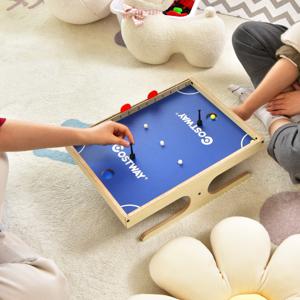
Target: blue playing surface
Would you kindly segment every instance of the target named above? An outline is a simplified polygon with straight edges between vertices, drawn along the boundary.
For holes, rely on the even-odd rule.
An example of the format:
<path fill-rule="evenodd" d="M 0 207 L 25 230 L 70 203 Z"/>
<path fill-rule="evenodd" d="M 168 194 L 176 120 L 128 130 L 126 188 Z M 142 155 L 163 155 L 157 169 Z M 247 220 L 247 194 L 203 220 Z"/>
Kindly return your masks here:
<path fill-rule="evenodd" d="M 129 127 L 133 134 L 135 139 L 134 151 L 137 158 L 133 161 L 129 159 L 130 149 L 119 146 L 101 146 L 95 145 L 75 147 L 77 151 L 113 196 L 127 214 L 133 211 L 200 172 L 240 149 L 251 142 L 252 138 L 232 121 L 192 86 L 187 87 L 124 118 L 119 121 Z M 198 113 L 200 108 L 203 124 L 201 128 L 197 127 Z M 215 113 L 217 117 L 214 121 L 210 117 L 210 113 Z M 166 143 L 164 147 L 160 146 L 161 139 Z M 183 164 L 179 165 L 177 160 L 182 160 Z M 148 124 L 149 128 L 144 128 L 144 123 Z"/>

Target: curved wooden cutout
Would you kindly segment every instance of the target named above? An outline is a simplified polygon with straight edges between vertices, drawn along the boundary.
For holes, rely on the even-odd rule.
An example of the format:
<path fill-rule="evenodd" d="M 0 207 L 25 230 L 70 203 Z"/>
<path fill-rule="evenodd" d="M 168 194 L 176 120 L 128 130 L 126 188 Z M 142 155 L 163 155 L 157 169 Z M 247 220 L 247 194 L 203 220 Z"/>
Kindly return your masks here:
<path fill-rule="evenodd" d="M 183 207 L 175 213 L 144 232 L 140 235 L 139 240 L 144 241 L 167 227 L 176 221 L 184 217 L 184 216 L 193 212 L 210 201 L 221 195 L 235 186 L 241 183 L 250 177 L 251 173 L 246 171 L 228 180 L 217 188 L 215 188 L 209 192 L 208 189 L 204 194 L 198 193 L 195 197 L 190 196 L 186 196 L 181 198 L 186 200 L 184 207 Z M 211 181 L 211 184 L 216 180 L 220 175 L 215 178 L 215 179 Z"/>
<path fill-rule="evenodd" d="M 164 229 L 164 228 L 168 226 L 172 223 L 176 221 L 178 219 L 182 218 L 184 213 L 186 212 L 189 207 L 191 203 L 191 201 L 190 197 L 183 197 L 175 201 L 179 201 L 183 199 L 185 200 L 185 205 L 173 214 L 165 219 L 154 226 L 150 228 L 144 232 L 140 235 L 139 240 L 143 241 L 149 238 L 155 234 L 157 232 Z"/>

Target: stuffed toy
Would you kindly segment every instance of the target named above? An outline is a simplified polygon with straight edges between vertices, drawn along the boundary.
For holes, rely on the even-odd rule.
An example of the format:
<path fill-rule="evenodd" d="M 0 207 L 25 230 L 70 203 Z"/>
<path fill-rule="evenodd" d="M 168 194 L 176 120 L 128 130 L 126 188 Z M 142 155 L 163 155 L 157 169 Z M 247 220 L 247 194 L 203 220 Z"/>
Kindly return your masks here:
<path fill-rule="evenodd" d="M 110 6 L 111 0 L 44 0 L 47 5 L 52 13 L 59 19 L 68 23 L 77 24 L 85 24 L 93 22 L 101 19 L 109 15 L 110 11 Z"/>
<path fill-rule="evenodd" d="M 225 42 L 225 27 L 223 22 L 216 14 L 215 10 L 211 7 L 207 7 L 203 13 L 192 16 L 179 17 L 162 14 L 173 4 L 174 0 L 125 0 L 121 28 L 122 36 L 128 49 L 135 58 L 142 62 L 152 64 L 161 64 L 167 62 L 172 54 L 178 53 L 182 53 L 190 64 L 198 67 L 207 68 L 214 66 L 222 52 Z"/>

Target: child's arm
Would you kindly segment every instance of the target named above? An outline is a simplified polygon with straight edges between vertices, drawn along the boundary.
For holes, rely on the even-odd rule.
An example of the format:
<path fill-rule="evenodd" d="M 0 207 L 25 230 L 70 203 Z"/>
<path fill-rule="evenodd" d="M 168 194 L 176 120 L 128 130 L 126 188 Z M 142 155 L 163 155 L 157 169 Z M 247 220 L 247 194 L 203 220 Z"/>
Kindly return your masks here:
<path fill-rule="evenodd" d="M 129 129 L 125 125 L 110 121 L 105 122 L 93 127 L 84 129 L 72 128 L 48 125 L 12 120 L 7 120 L 0 128 L 0 152 L 13 151 L 20 151 L 44 148 L 69 146 L 73 145 L 102 144 L 120 144 L 126 147 L 129 146 L 129 142 L 134 143 L 133 137 Z M 125 140 L 125 136 L 130 141 Z"/>
<path fill-rule="evenodd" d="M 233 109 L 241 118 L 245 120 L 249 118 L 258 108 L 270 101 L 289 87 L 294 83 L 298 76 L 298 69 L 296 65 L 286 58 L 282 58 L 273 66 L 266 76 L 252 94 L 246 99 L 244 103 L 237 107 Z"/>

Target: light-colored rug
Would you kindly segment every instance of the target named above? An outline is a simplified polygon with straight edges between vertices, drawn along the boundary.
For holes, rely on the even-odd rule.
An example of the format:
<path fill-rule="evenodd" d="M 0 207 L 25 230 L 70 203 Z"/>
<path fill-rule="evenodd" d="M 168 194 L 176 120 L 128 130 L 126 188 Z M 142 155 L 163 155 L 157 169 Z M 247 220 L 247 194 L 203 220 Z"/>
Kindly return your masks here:
<path fill-rule="evenodd" d="M 199 238 L 207 243 L 209 230 L 222 219 L 228 216 L 239 215 L 259 219 L 260 209 L 266 199 L 276 193 L 297 190 L 291 183 L 285 171 L 279 168 L 264 151 L 244 163 L 242 168 L 253 170 L 253 176 L 247 181 L 156 236 L 143 243 L 136 240 L 139 234 L 164 216 L 167 212 L 156 215 L 127 231 L 78 167 L 68 163 L 62 152 L 10 153 L 10 173 L 7 196 L 6 217 L 7 226 L 44 255 L 54 259 L 69 279 L 73 300 L 117 300 L 125 299 L 130 295 L 141 292 L 150 293 L 160 292 L 150 278 L 147 267 L 150 257 L 162 245 L 175 237 L 185 235 Z M 153 89 L 160 91 L 185 79 L 194 74 L 225 103 L 231 106 L 237 102 L 226 89 L 230 83 L 249 84 L 248 78 L 235 57 L 231 44 L 231 33 L 244 20 L 223 16 L 227 29 L 227 41 L 224 53 L 215 68 L 208 70 L 202 70 L 189 66 L 180 54 L 173 57 L 166 65 L 150 66 L 137 62 L 126 49 L 115 44 L 114 35 L 120 30 L 117 18 L 112 15 L 101 21 L 87 26 L 75 26 L 62 23 L 50 15 L 43 4 L 28 8 L 39 1 L 29 0 L 27 6 L 17 1 L 1 0 L 0 5 L 0 114 L 12 118 L 59 124 L 71 119 L 79 120 L 84 123 L 93 123 L 118 112 L 121 105 L 126 102 L 135 103 L 145 98 L 148 92 Z M 266 134 L 259 121 L 253 118 L 249 123 L 256 129 Z"/>

